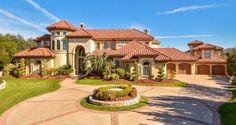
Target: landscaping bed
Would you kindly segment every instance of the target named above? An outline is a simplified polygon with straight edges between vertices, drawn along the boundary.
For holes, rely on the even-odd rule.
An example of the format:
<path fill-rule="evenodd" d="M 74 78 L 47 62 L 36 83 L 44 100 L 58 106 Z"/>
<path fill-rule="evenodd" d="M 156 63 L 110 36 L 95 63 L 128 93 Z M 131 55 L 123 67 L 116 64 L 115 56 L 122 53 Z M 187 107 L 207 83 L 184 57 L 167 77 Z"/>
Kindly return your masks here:
<path fill-rule="evenodd" d="M 187 83 L 175 80 L 162 80 L 161 82 L 153 80 L 140 80 L 132 81 L 121 79 L 108 81 L 100 79 L 90 79 L 84 78 L 86 79 L 81 79 L 77 80 L 78 85 L 79 84 L 94 85 L 101 85 L 118 84 L 130 84 L 134 85 L 149 86 L 159 86 L 176 87 L 185 87 L 189 84 Z"/>
<path fill-rule="evenodd" d="M 28 79 L 9 77 L 2 78 L 6 81 L 8 87 L 4 88 L 6 89 L 0 90 L 0 114 L 1 114 L 6 110 L 10 108 L 18 103 L 34 96 L 40 95 L 45 93 L 57 90 L 60 86 L 59 84 L 60 80 L 52 80 L 34 79 Z"/>

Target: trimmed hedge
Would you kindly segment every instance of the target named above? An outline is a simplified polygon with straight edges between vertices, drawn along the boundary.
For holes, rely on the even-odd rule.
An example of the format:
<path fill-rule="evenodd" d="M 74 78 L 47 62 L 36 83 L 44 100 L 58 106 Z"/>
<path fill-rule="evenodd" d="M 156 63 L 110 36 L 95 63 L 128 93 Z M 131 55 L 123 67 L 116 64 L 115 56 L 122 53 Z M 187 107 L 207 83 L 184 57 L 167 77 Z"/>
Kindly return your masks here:
<path fill-rule="evenodd" d="M 135 88 L 130 85 L 124 85 L 122 86 L 114 86 L 102 87 L 94 90 L 93 97 L 94 98 L 98 100 L 107 101 L 111 101 L 116 99 L 117 98 L 130 96 L 128 97 L 135 97 L 137 96 L 137 92 L 136 88 Z M 118 88 L 123 90 L 117 91 L 113 91 L 108 89 L 112 89 L 113 88 Z"/>

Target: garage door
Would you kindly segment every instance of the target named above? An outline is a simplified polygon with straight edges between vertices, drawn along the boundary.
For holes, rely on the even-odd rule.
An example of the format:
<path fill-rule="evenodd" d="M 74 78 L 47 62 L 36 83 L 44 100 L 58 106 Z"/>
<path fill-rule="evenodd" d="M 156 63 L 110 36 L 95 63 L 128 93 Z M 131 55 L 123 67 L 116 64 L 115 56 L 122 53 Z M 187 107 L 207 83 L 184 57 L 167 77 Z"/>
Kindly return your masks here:
<path fill-rule="evenodd" d="M 181 64 L 179 64 L 179 74 L 191 74 L 191 64 L 183 63 Z"/>
<path fill-rule="evenodd" d="M 214 65 L 212 68 L 212 75 L 225 75 L 225 66 L 219 65 Z"/>
<path fill-rule="evenodd" d="M 210 75 L 210 66 L 206 65 L 199 65 L 198 68 L 198 74 L 205 75 Z"/>
<path fill-rule="evenodd" d="M 176 68 L 175 64 L 171 63 L 170 63 L 168 64 L 167 65 L 167 73 L 170 74 L 172 72 L 176 72 Z"/>

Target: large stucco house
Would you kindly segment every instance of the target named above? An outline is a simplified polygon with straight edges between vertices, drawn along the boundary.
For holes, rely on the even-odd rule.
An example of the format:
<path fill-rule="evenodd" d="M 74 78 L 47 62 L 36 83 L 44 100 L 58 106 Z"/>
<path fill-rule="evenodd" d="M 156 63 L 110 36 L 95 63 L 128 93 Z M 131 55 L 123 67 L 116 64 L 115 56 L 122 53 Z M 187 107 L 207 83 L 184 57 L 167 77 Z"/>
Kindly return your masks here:
<path fill-rule="evenodd" d="M 42 60 L 46 59 L 48 68 L 56 68 L 66 64 L 72 65 L 74 69 L 73 75 L 79 75 L 82 71 L 83 66 L 82 65 L 83 61 L 86 56 L 100 56 L 105 53 L 109 56 L 113 58 L 115 65 L 132 70 L 135 61 L 138 62 L 140 69 L 140 78 L 148 78 L 152 76 L 156 77 L 158 73 L 158 65 L 164 65 L 166 75 L 174 70 L 178 74 L 195 74 L 218 75 L 226 75 L 226 61 L 221 56 L 223 48 L 209 44 L 205 44 L 202 42 L 196 40 L 188 43 L 189 51 L 185 53 L 174 48 L 159 48 L 160 42 L 150 35 L 150 31 L 146 30 L 142 32 L 136 29 L 87 29 L 84 24 L 80 24 L 80 27 L 76 27 L 64 19 L 47 27 L 49 33 L 34 39 L 38 43 L 38 47 L 22 51 L 15 55 L 16 58 L 25 58 L 26 62 L 26 75 L 39 74 L 42 68 Z"/>

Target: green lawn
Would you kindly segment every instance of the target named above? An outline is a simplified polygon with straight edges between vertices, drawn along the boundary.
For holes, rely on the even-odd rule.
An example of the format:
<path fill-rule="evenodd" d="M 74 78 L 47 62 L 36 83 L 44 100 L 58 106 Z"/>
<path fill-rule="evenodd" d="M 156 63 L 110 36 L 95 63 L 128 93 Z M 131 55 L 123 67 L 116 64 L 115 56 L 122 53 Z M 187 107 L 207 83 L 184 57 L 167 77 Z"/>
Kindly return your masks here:
<path fill-rule="evenodd" d="M 79 79 L 81 80 L 77 80 L 78 85 L 79 84 L 92 85 L 101 85 L 116 84 L 130 84 L 134 85 L 149 86 L 157 86 L 172 87 L 186 87 L 188 84 L 184 82 L 179 81 L 171 83 L 167 83 L 153 84 L 138 83 L 124 82 L 109 82 L 101 80 L 93 79 Z"/>
<path fill-rule="evenodd" d="M 236 88 L 232 88 L 234 89 L 231 89 L 233 96 L 231 100 L 223 105 L 219 107 L 219 111 L 223 125 L 236 125 Z"/>
<path fill-rule="evenodd" d="M 80 101 L 80 104 L 84 107 L 90 109 L 96 110 L 107 111 L 121 111 L 135 109 L 142 107 L 148 104 L 148 99 L 142 96 L 141 97 L 140 102 L 136 104 L 128 106 L 118 107 L 113 107 L 101 106 L 89 103 L 89 101 L 88 97 L 85 98 Z"/>
<path fill-rule="evenodd" d="M 59 82 L 61 81 L 57 80 L 51 80 L 33 79 L 25 79 L 9 77 L 8 78 L 4 78 L 4 79 L 7 83 L 7 87 L 5 89 L 1 90 L 0 91 L 0 115 L 6 110 L 20 102 L 28 98 L 56 90 L 60 87 Z"/>

